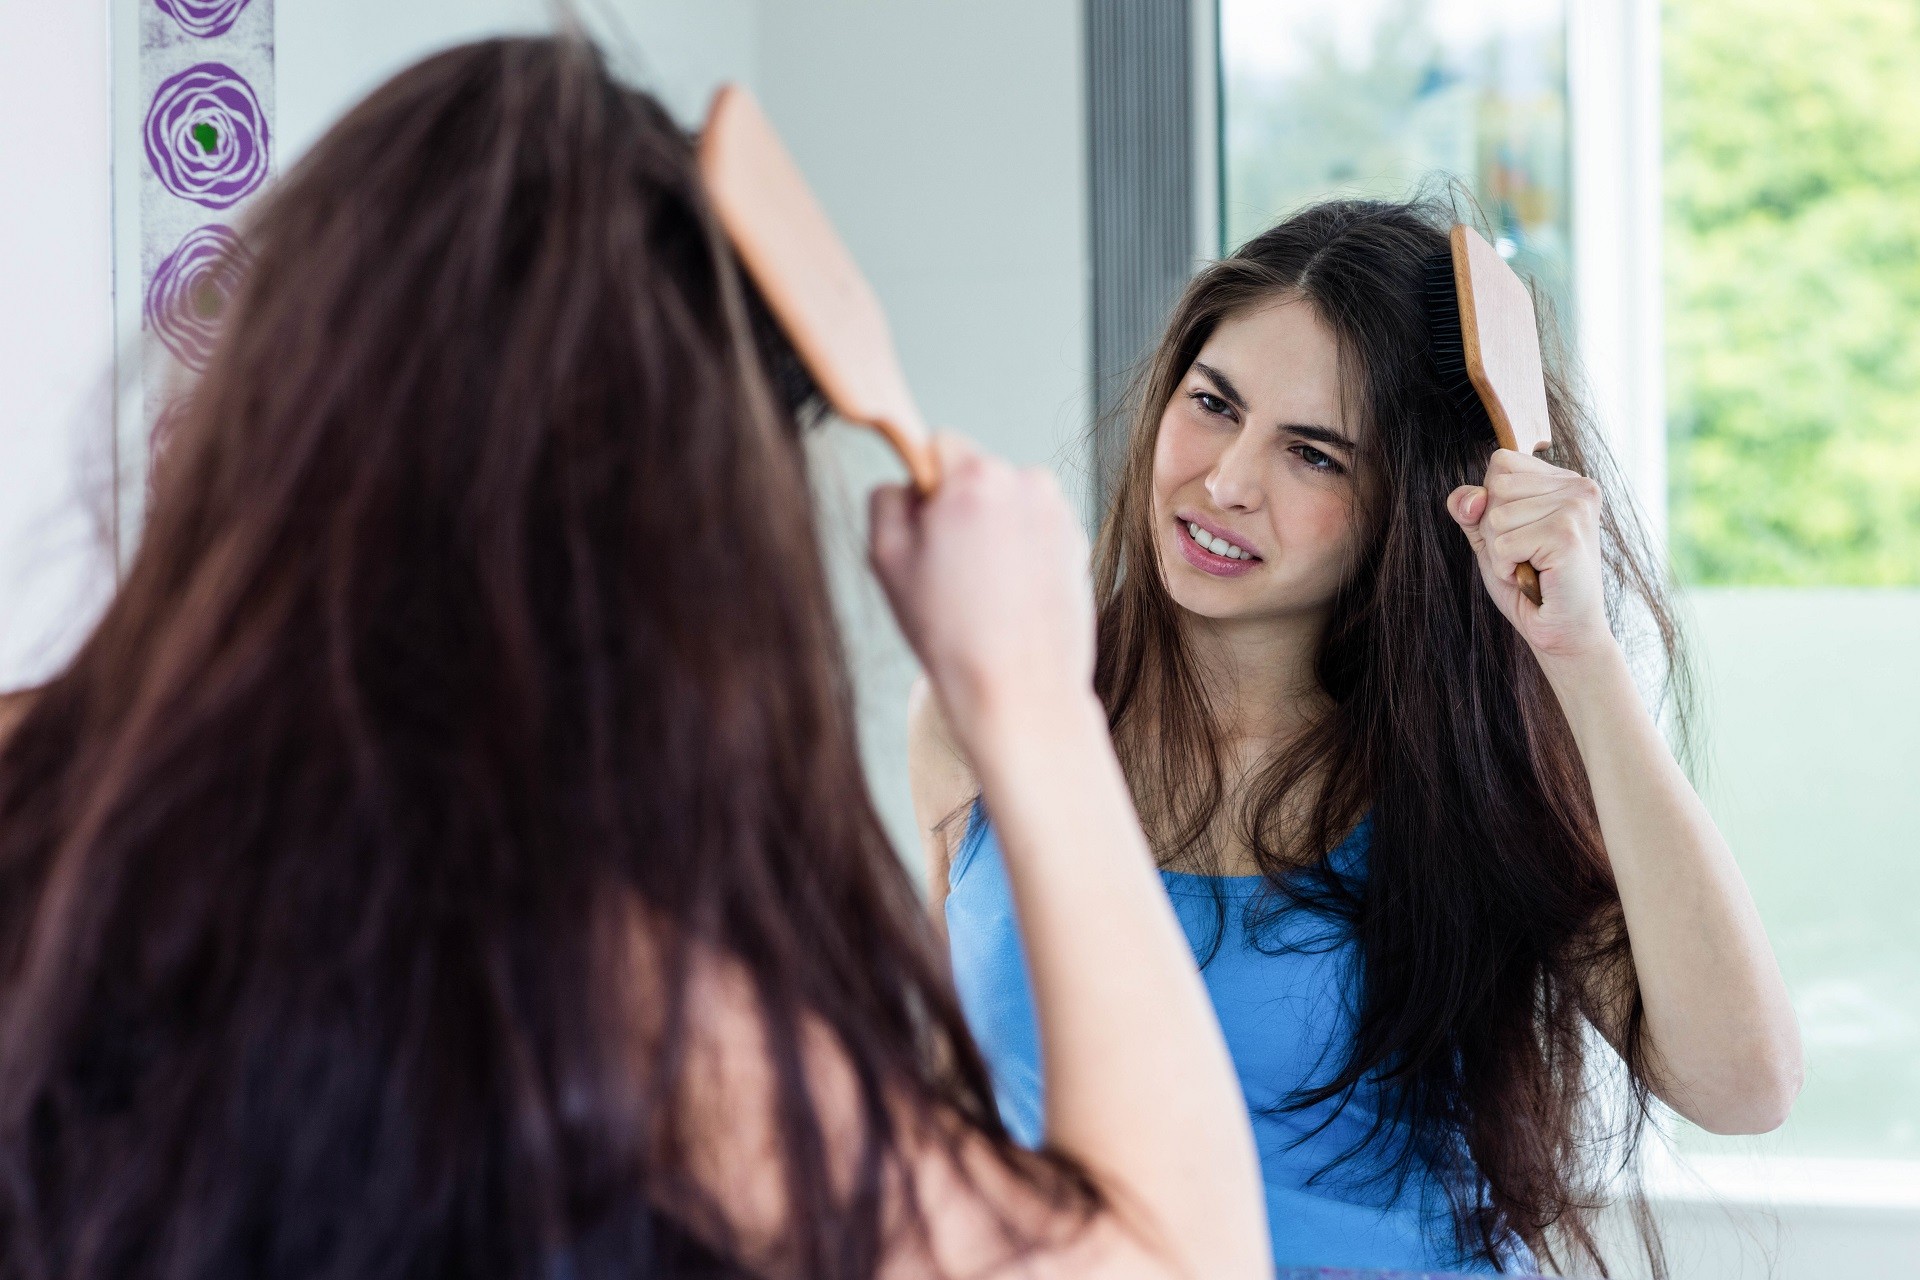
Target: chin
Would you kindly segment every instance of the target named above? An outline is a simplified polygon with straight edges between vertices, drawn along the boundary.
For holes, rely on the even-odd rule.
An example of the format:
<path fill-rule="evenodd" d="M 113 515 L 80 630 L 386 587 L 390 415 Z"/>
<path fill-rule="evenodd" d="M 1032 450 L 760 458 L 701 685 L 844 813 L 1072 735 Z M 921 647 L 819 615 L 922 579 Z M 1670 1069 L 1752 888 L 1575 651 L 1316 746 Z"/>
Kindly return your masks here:
<path fill-rule="evenodd" d="M 1163 547 L 1160 551 L 1162 579 L 1173 602 L 1184 611 L 1205 618 L 1221 620 L 1272 613 L 1272 601 L 1257 599 L 1244 580 L 1210 578 L 1188 565 L 1176 550 Z"/>
<path fill-rule="evenodd" d="M 1208 597 L 1211 593 L 1175 593 L 1174 603 L 1185 612 L 1211 621 L 1224 622 L 1279 616 L 1289 611 L 1271 606 L 1264 602 L 1259 603 L 1228 601 Z"/>
<path fill-rule="evenodd" d="M 1259 583 L 1245 579 L 1214 579 L 1188 565 L 1177 549 L 1163 545 L 1158 548 L 1162 577 L 1172 601 L 1184 612 L 1213 621 L 1241 621 L 1253 619 L 1280 619 L 1302 614 L 1323 614 L 1332 606 L 1333 592 L 1279 590 L 1274 582 Z M 1272 567 L 1270 563 L 1262 568 L 1270 574 Z"/>

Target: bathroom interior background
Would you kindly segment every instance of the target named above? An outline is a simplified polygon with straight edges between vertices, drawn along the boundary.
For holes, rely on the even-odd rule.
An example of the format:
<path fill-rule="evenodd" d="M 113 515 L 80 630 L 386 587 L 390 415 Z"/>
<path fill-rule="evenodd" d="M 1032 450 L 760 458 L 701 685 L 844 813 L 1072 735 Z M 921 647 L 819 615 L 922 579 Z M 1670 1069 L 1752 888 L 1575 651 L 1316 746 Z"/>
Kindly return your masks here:
<path fill-rule="evenodd" d="M 1571 336 L 1646 514 L 1665 533 L 1696 640 L 1702 712 L 1696 775 L 1749 875 L 1788 974 L 1807 1037 L 1811 1078 L 1795 1117 L 1779 1135 L 1739 1144 L 1680 1130 L 1648 1169 L 1684 1276 L 1909 1276 L 1920 1247 L 1920 829 L 1920 510 L 1920 76 L 1920 6 L 1904 0 L 1350 0 L 1338 7 L 1274 0 L 1196 0 L 1190 8 L 1203 86 L 1194 192 L 1217 252 L 1302 201 L 1338 192 L 1400 194 L 1441 168 L 1458 174 Z M 1049 463 L 1091 505 L 1086 5 L 1128 0 L 596 0 L 581 6 L 630 71 L 693 125 L 717 82 L 740 79 L 760 95 L 890 310 L 907 370 L 929 416 L 1024 462 Z M 0 114 L 35 125 L 0 134 L 0 688 L 56 670 L 113 582 L 113 55 L 130 0 L 10 7 L 0 48 Z M 464 37 L 546 27 L 542 0 L 275 0 L 277 166 L 283 168 L 347 105 L 408 60 Z M 839 427 L 817 438 L 824 510 L 859 683 L 864 752 L 902 856 L 917 859 L 904 780 L 901 705 L 914 669 L 860 568 L 860 494 L 892 463 L 865 435 Z"/>

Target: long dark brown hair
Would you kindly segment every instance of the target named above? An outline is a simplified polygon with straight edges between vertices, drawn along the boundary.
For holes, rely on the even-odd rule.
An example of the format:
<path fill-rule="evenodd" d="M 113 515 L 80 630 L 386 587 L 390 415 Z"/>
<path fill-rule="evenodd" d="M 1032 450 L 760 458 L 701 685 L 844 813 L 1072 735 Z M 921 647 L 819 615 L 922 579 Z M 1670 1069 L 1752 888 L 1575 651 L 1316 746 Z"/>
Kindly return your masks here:
<path fill-rule="evenodd" d="M 1423 299 L 1424 261 L 1447 250 L 1453 208 L 1443 203 L 1332 202 L 1303 210 L 1202 271 L 1186 290 L 1136 387 L 1128 455 L 1095 555 L 1101 649 L 1096 679 L 1146 822 L 1162 861 L 1208 867 L 1224 819 L 1236 828 L 1273 890 L 1272 903 L 1329 911 L 1351 929 L 1362 963 L 1354 1042 L 1336 1072 L 1295 1094 L 1290 1106 L 1325 1104 L 1377 1084 L 1386 1099 L 1370 1141 L 1385 1145 L 1400 1176 L 1424 1163 L 1450 1197 L 1460 1252 L 1498 1262 L 1512 1232 L 1544 1259 L 1598 1261 L 1591 1217 L 1619 1185 L 1647 1107 L 1645 1047 L 1620 905 L 1576 744 L 1534 657 L 1484 589 L 1468 543 L 1442 505 L 1456 485 L 1479 482 L 1494 444 L 1484 424 L 1462 420 L 1439 388 Z M 1314 662 L 1327 709 L 1229 797 L 1220 745 L 1221 715 L 1158 567 L 1151 485 L 1159 418 L 1215 325 L 1240 311 L 1286 298 L 1304 299 L 1337 337 L 1348 410 L 1362 422 L 1359 564 L 1340 590 Z M 1610 610 L 1618 630 L 1651 637 L 1683 711 L 1685 668 L 1659 573 L 1586 418 L 1559 371 L 1548 378 L 1554 463 L 1601 479 L 1610 497 L 1602 519 Z M 1587 1018 L 1604 1001 L 1622 1026 L 1623 1088 L 1596 1092 Z M 1320 857 L 1365 818 L 1371 834 L 1365 876 L 1348 879 Z"/>
<path fill-rule="evenodd" d="M 389 1277 L 734 1274 L 739 1260 L 680 1108 L 688 1083 L 690 977 L 701 955 L 726 955 L 745 975 L 769 1045 L 778 1165 L 789 1207 L 773 1254 L 783 1275 L 868 1277 L 898 1226 L 903 1115 L 940 1112 L 1066 1196 L 1086 1185 L 1012 1152 L 929 930 L 865 787 L 795 422 L 696 178 L 689 141 L 651 98 L 616 85 L 591 46 L 565 37 L 466 45 L 405 70 L 333 127 L 243 228 L 249 258 L 210 365 L 176 406 L 139 552 L 103 619 L 66 670 L 39 691 L 0 755 L 0 1278 L 32 1280 L 149 1276 Z M 825 1028 L 845 1057 L 857 1099 L 858 1159 L 833 1168 L 801 1054 L 803 1027 Z"/>

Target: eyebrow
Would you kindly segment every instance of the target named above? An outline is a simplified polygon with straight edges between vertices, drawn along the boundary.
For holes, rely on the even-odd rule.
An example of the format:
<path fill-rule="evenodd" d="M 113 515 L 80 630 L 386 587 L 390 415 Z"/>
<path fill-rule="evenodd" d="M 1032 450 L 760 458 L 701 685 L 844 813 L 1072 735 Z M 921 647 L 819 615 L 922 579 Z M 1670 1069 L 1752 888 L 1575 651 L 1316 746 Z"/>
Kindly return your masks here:
<path fill-rule="evenodd" d="M 1224 399 L 1242 412 L 1247 412 L 1247 401 L 1229 377 L 1220 371 L 1211 366 L 1196 360 L 1192 366 L 1217 385 Z"/>
<path fill-rule="evenodd" d="M 1351 438 L 1332 428 L 1312 424 L 1282 423 L 1280 429 L 1305 439 L 1333 445 L 1345 449 L 1350 455 L 1356 453 L 1356 446 Z M 1215 384 L 1222 397 L 1243 413 L 1249 412 L 1246 398 L 1223 372 L 1197 359 L 1192 366 Z"/>
<path fill-rule="evenodd" d="M 1356 453 L 1356 446 L 1350 438 L 1343 434 L 1330 428 L 1308 424 L 1285 423 L 1280 426 L 1281 430 L 1306 439 L 1333 445 L 1347 451 L 1350 455 Z"/>

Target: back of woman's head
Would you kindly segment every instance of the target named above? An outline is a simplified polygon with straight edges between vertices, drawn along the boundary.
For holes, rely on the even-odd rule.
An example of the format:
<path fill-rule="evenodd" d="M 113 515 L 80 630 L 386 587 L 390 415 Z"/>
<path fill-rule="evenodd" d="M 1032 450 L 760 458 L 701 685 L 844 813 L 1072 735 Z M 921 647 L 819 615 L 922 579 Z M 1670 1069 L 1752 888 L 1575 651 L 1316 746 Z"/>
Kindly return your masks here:
<path fill-rule="evenodd" d="M 1490 1258 L 1509 1229 L 1538 1249 L 1591 1253 L 1590 1218 L 1611 1125 L 1636 1116 L 1645 1099 L 1636 993 L 1620 988 L 1633 1099 L 1624 1112 L 1589 1094 L 1583 1002 L 1629 967 L 1610 873 L 1579 754 L 1538 663 L 1486 590 L 1467 540 L 1444 506 L 1453 488 L 1480 482 L 1495 444 L 1485 418 L 1463 414 L 1436 366 L 1425 292 L 1428 262 L 1448 253 L 1453 208 L 1438 202 L 1333 201 L 1300 211 L 1203 270 L 1189 286 L 1138 385 L 1128 457 L 1097 552 L 1102 647 L 1097 680 L 1162 854 L 1206 859 L 1220 814 L 1232 821 L 1282 898 L 1329 910 L 1350 922 L 1365 965 L 1352 1053 L 1295 1102 L 1334 1101 L 1371 1079 L 1385 1080 L 1392 1110 L 1380 1116 L 1374 1140 L 1411 1135 L 1395 1154 L 1436 1165 L 1448 1190 L 1464 1250 Z M 1219 746 L 1220 715 L 1154 556 L 1152 473 L 1160 414 L 1220 322 L 1284 300 L 1303 300 L 1335 338 L 1347 419 L 1361 424 L 1356 472 L 1357 557 L 1333 602 L 1314 662 L 1328 710 L 1229 802 Z M 1685 676 L 1658 569 L 1640 540 L 1630 508 L 1561 369 L 1548 317 L 1550 462 L 1600 479 L 1609 493 L 1601 524 L 1608 604 L 1618 626 L 1651 634 L 1674 677 Z M 1322 864 L 1308 877 L 1293 875 L 1365 817 L 1371 840 L 1365 879 L 1357 885 Z"/>
<path fill-rule="evenodd" d="M 893 1138 L 881 1097 L 946 1103 L 993 1131 L 987 1089 L 864 786 L 793 419 L 770 385 L 750 309 L 699 190 L 688 140 L 649 97 L 617 86 L 592 48 L 566 39 L 497 41 L 450 50 L 402 73 L 349 114 L 292 170 L 243 231 L 248 259 L 210 365 L 173 408 L 142 544 L 119 593 L 70 668 L 39 692 L 0 764 L 0 1276 L 604 1274 L 690 1265 L 658 1212 L 726 1251 L 679 1123 L 694 956 L 724 952 L 745 971 L 771 1047 L 794 1265 L 803 1274 L 861 1274 L 877 1255 L 878 1187 Z M 824 1025 L 846 1051 L 867 1125 L 853 1181 L 829 1178 L 798 1055 L 802 1024 Z"/>

